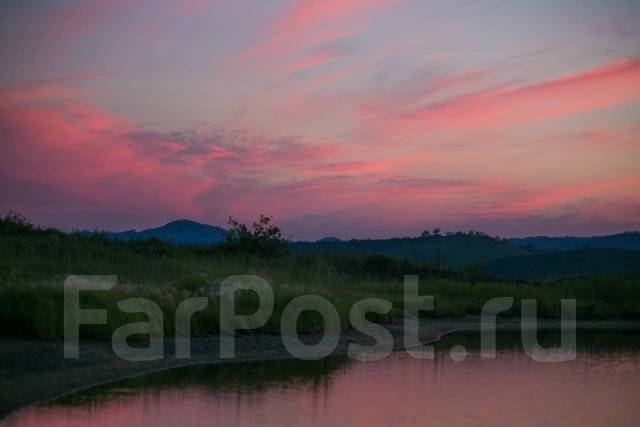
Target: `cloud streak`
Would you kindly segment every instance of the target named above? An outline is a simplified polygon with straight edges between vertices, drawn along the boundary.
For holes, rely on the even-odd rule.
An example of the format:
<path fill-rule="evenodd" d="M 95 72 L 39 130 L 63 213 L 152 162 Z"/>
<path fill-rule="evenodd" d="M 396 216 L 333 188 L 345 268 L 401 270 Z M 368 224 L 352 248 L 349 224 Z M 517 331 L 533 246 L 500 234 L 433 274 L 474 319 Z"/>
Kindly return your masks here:
<path fill-rule="evenodd" d="M 528 85 L 496 85 L 453 96 L 437 102 L 429 101 L 433 96 L 452 87 L 459 87 L 467 81 L 475 81 L 484 76 L 483 71 L 442 78 L 426 89 L 414 91 L 413 96 L 404 96 L 399 102 L 384 95 L 379 99 L 374 98 L 361 105 L 361 111 L 367 118 L 375 120 L 372 132 L 382 132 L 386 135 L 415 136 L 421 133 L 448 128 L 486 129 L 519 126 L 532 122 L 601 109 L 640 99 L 640 58 L 631 58 L 614 62 L 589 70 Z"/>

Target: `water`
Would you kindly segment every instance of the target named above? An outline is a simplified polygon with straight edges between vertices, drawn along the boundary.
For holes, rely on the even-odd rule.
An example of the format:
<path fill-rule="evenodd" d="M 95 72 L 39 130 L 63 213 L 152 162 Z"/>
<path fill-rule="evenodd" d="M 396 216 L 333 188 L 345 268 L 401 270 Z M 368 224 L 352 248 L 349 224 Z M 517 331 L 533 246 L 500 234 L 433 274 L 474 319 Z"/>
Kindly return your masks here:
<path fill-rule="evenodd" d="M 545 364 L 532 361 L 519 349 L 519 334 L 501 332 L 498 336 L 498 354 L 496 360 L 481 359 L 477 352 L 480 338 L 475 334 L 453 334 L 438 345 L 435 360 L 417 360 L 402 351 L 382 361 L 365 363 L 336 358 L 315 362 L 290 361 L 190 368 L 155 374 L 94 389 L 51 404 L 31 407 L 5 420 L 2 426 L 287 426 L 509 426 L 636 426 L 640 417 L 640 337 L 637 331 L 580 331 L 578 335 L 578 356 L 575 361 Z M 449 351 L 453 345 L 464 345 L 470 352 L 465 362 L 453 362 Z M 559 343 L 559 334 L 545 332 L 542 337 L 546 344 Z"/>

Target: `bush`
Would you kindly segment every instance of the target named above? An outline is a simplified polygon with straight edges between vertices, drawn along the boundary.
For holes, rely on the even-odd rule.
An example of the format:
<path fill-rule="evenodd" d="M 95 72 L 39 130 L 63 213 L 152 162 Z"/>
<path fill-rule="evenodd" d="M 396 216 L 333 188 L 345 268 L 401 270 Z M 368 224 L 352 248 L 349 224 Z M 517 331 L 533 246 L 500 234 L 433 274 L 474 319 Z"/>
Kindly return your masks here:
<path fill-rule="evenodd" d="M 220 250 L 228 254 L 265 257 L 276 257 L 286 255 L 289 253 L 286 241 L 283 237 L 280 229 L 271 223 L 272 217 L 268 216 L 260 215 L 259 219 L 253 223 L 253 229 L 251 230 L 244 224 L 230 217 L 228 221 L 229 229 L 225 241 L 219 247 Z"/>

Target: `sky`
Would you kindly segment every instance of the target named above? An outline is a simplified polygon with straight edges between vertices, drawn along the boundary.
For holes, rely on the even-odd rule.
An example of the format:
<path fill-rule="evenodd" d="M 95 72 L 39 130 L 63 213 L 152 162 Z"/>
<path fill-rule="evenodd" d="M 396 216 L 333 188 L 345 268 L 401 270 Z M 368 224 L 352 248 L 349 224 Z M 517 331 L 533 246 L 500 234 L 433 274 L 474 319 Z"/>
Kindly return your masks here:
<path fill-rule="evenodd" d="M 437 227 L 445 231 L 474 230 L 502 236 L 547 235 L 594 235 L 640 229 L 640 2 L 633 0 L 517 1 L 341 0 L 2 0 L 0 7 L 0 212 L 17 211 L 40 225 L 71 229 L 123 230 L 149 228 L 181 217 L 223 226 L 230 215 L 248 223 L 261 214 L 271 215 L 289 238 L 299 239 L 410 236 Z"/>

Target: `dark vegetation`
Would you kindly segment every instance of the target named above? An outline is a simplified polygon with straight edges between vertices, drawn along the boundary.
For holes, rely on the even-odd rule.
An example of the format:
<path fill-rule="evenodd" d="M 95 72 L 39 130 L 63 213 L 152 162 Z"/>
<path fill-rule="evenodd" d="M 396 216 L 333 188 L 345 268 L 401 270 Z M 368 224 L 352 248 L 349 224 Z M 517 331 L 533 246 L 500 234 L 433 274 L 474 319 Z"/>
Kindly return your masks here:
<path fill-rule="evenodd" d="M 424 234 L 419 237 L 409 237 L 386 239 L 361 240 L 355 239 L 347 241 L 335 240 L 311 242 L 291 242 L 289 246 L 293 254 L 327 252 L 341 252 L 365 254 L 374 254 L 407 259 L 415 263 L 429 263 L 440 269 L 458 269 L 474 265 L 482 264 L 496 259 L 514 256 L 524 256 L 532 253 L 529 249 L 510 245 L 498 238 L 491 237 L 485 234 L 473 232 L 466 233 L 460 232 L 450 232 L 442 235 L 437 228 L 432 234 Z"/>
<path fill-rule="evenodd" d="M 484 269 L 487 273 L 493 277 L 509 279 L 527 279 L 551 281 L 567 277 L 575 277 L 600 274 L 608 274 L 613 272 L 622 273 L 636 273 L 640 271 L 640 251 L 624 249 L 596 248 L 590 249 L 539 252 L 526 256 L 497 259 L 487 264 Z"/>
<path fill-rule="evenodd" d="M 628 232 L 606 236 L 584 237 L 535 237 L 506 239 L 475 231 L 442 231 L 438 228 L 423 231 L 419 237 L 367 240 L 341 240 L 334 237 L 329 237 L 315 241 L 286 241 L 289 251 L 295 254 L 348 253 L 379 255 L 408 260 L 419 265 L 427 264 L 435 271 L 479 271 L 483 266 L 485 272 L 493 277 L 516 279 L 550 280 L 596 273 L 640 272 L 640 263 L 636 262 L 637 254 L 630 252 L 626 254 L 616 249 L 640 250 L 640 232 Z M 106 236 L 113 239 L 127 241 L 157 238 L 174 244 L 208 246 L 228 243 L 230 235 L 244 244 L 225 247 L 225 251 L 263 256 L 286 252 L 281 233 L 276 240 L 244 238 L 256 232 L 255 225 L 268 229 L 270 218 L 262 217 L 254 226 L 254 231 L 231 218 L 229 232 L 219 227 L 183 219 L 170 222 L 162 226 L 141 231 L 101 232 Z M 267 220 L 266 224 L 260 225 L 260 220 Z M 590 254 L 586 251 L 599 249 Z"/>
<path fill-rule="evenodd" d="M 115 305 L 119 300 L 135 297 L 149 298 L 159 304 L 165 314 L 164 328 L 167 334 L 173 334 L 175 307 L 189 296 L 208 296 L 210 302 L 205 310 L 194 315 L 192 329 L 195 335 L 218 334 L 219 287 L 223 279 L 234 274 L 256 274 L 268 280 L 273 287 L 276 300 L 274 314 L 269 322 L 257 332 L 277 334 L 282 310 L 296 296 L 307 294 L 320 295 L 332 301 L 340 315 L 343 328 L 348 328 L 349 309 L 357 300 L 371 297 L 384 298 L 394 303 L 391 312 L 373 317 L 374 322 L 391 322 L 402 315 L 403 278 L 404 274 L 420 274 L 421 295 L 435 295 L 435 310 L 423 315 L 440 317 L 478 314 L 488 299 L 511 295 L 517 302 L 507 315 L 520 315 L 519 301 L 524 298 L 536 298 L 540 317 L 555 317 L 559 315 L 560 298 L 577 298 L 579 318 L 640 318 L 640 274 L 608 274 L 546 282 L 533 282 L 496 280 L 486 277 L 477 265 L 454 272 L 446 270 L 437 262 L 416 262 L 394 257 L 350 251 L 319 251 L 288 253 L 280 232 L 267 217 L 260 217 L 251 229 L 233 221 L 226 241 L 219 246 L 177 245 L 156 239 L 119 241 L 99 233 L 69 233 L 35 227 L 19 215 L 9 214 L 0 220 L 0 333 L 47 339 L 61 339 L 62 332 L 63 281 L 68 274 L 117 274 L 120 282 L 112 291 L 84 292 L 81 297 L 82 308 L 107 308 L 109 324 L 81 327 L 81 336 L 92 339 L 109 339 L 116 326 L 141 319 L 139 315 L 122 313 Z M 304 312 L 298 324 L 299 332 L 311 334 L 321 332 L 322 326 L 316 313 Z M 250 312 L 255 305 L 255 294 L 247 292 L 239 294 L 237 311 Z"/>
<path fill-rule="evenodd" d="M 603 236 L 583 237 L 575 237 L 571 236 L 559 237 L 550 237 L 544 236 L 520 238 L 510 238 L 505 241 L 511 245 L 523 247 L 533 250 L 544 251 L 565 251 L 587 249 L 606 248 L 636 250 L 640 250 L 640 232 L 635 231 Z"/>
<path fill-rule="evenodd" d="M 260 215 L 259 219 L 253 223 L 252 229 L 243 224 L 231 217 L 228 220 L 229 229 L 225 239 L 216 249 L 222 254 L 249 256 L 267 258 L 280 257 L 288 254 L 289 250 L 286 241 L 283 237 L 280 229 L 271 223 L 272 217 Z"/>

